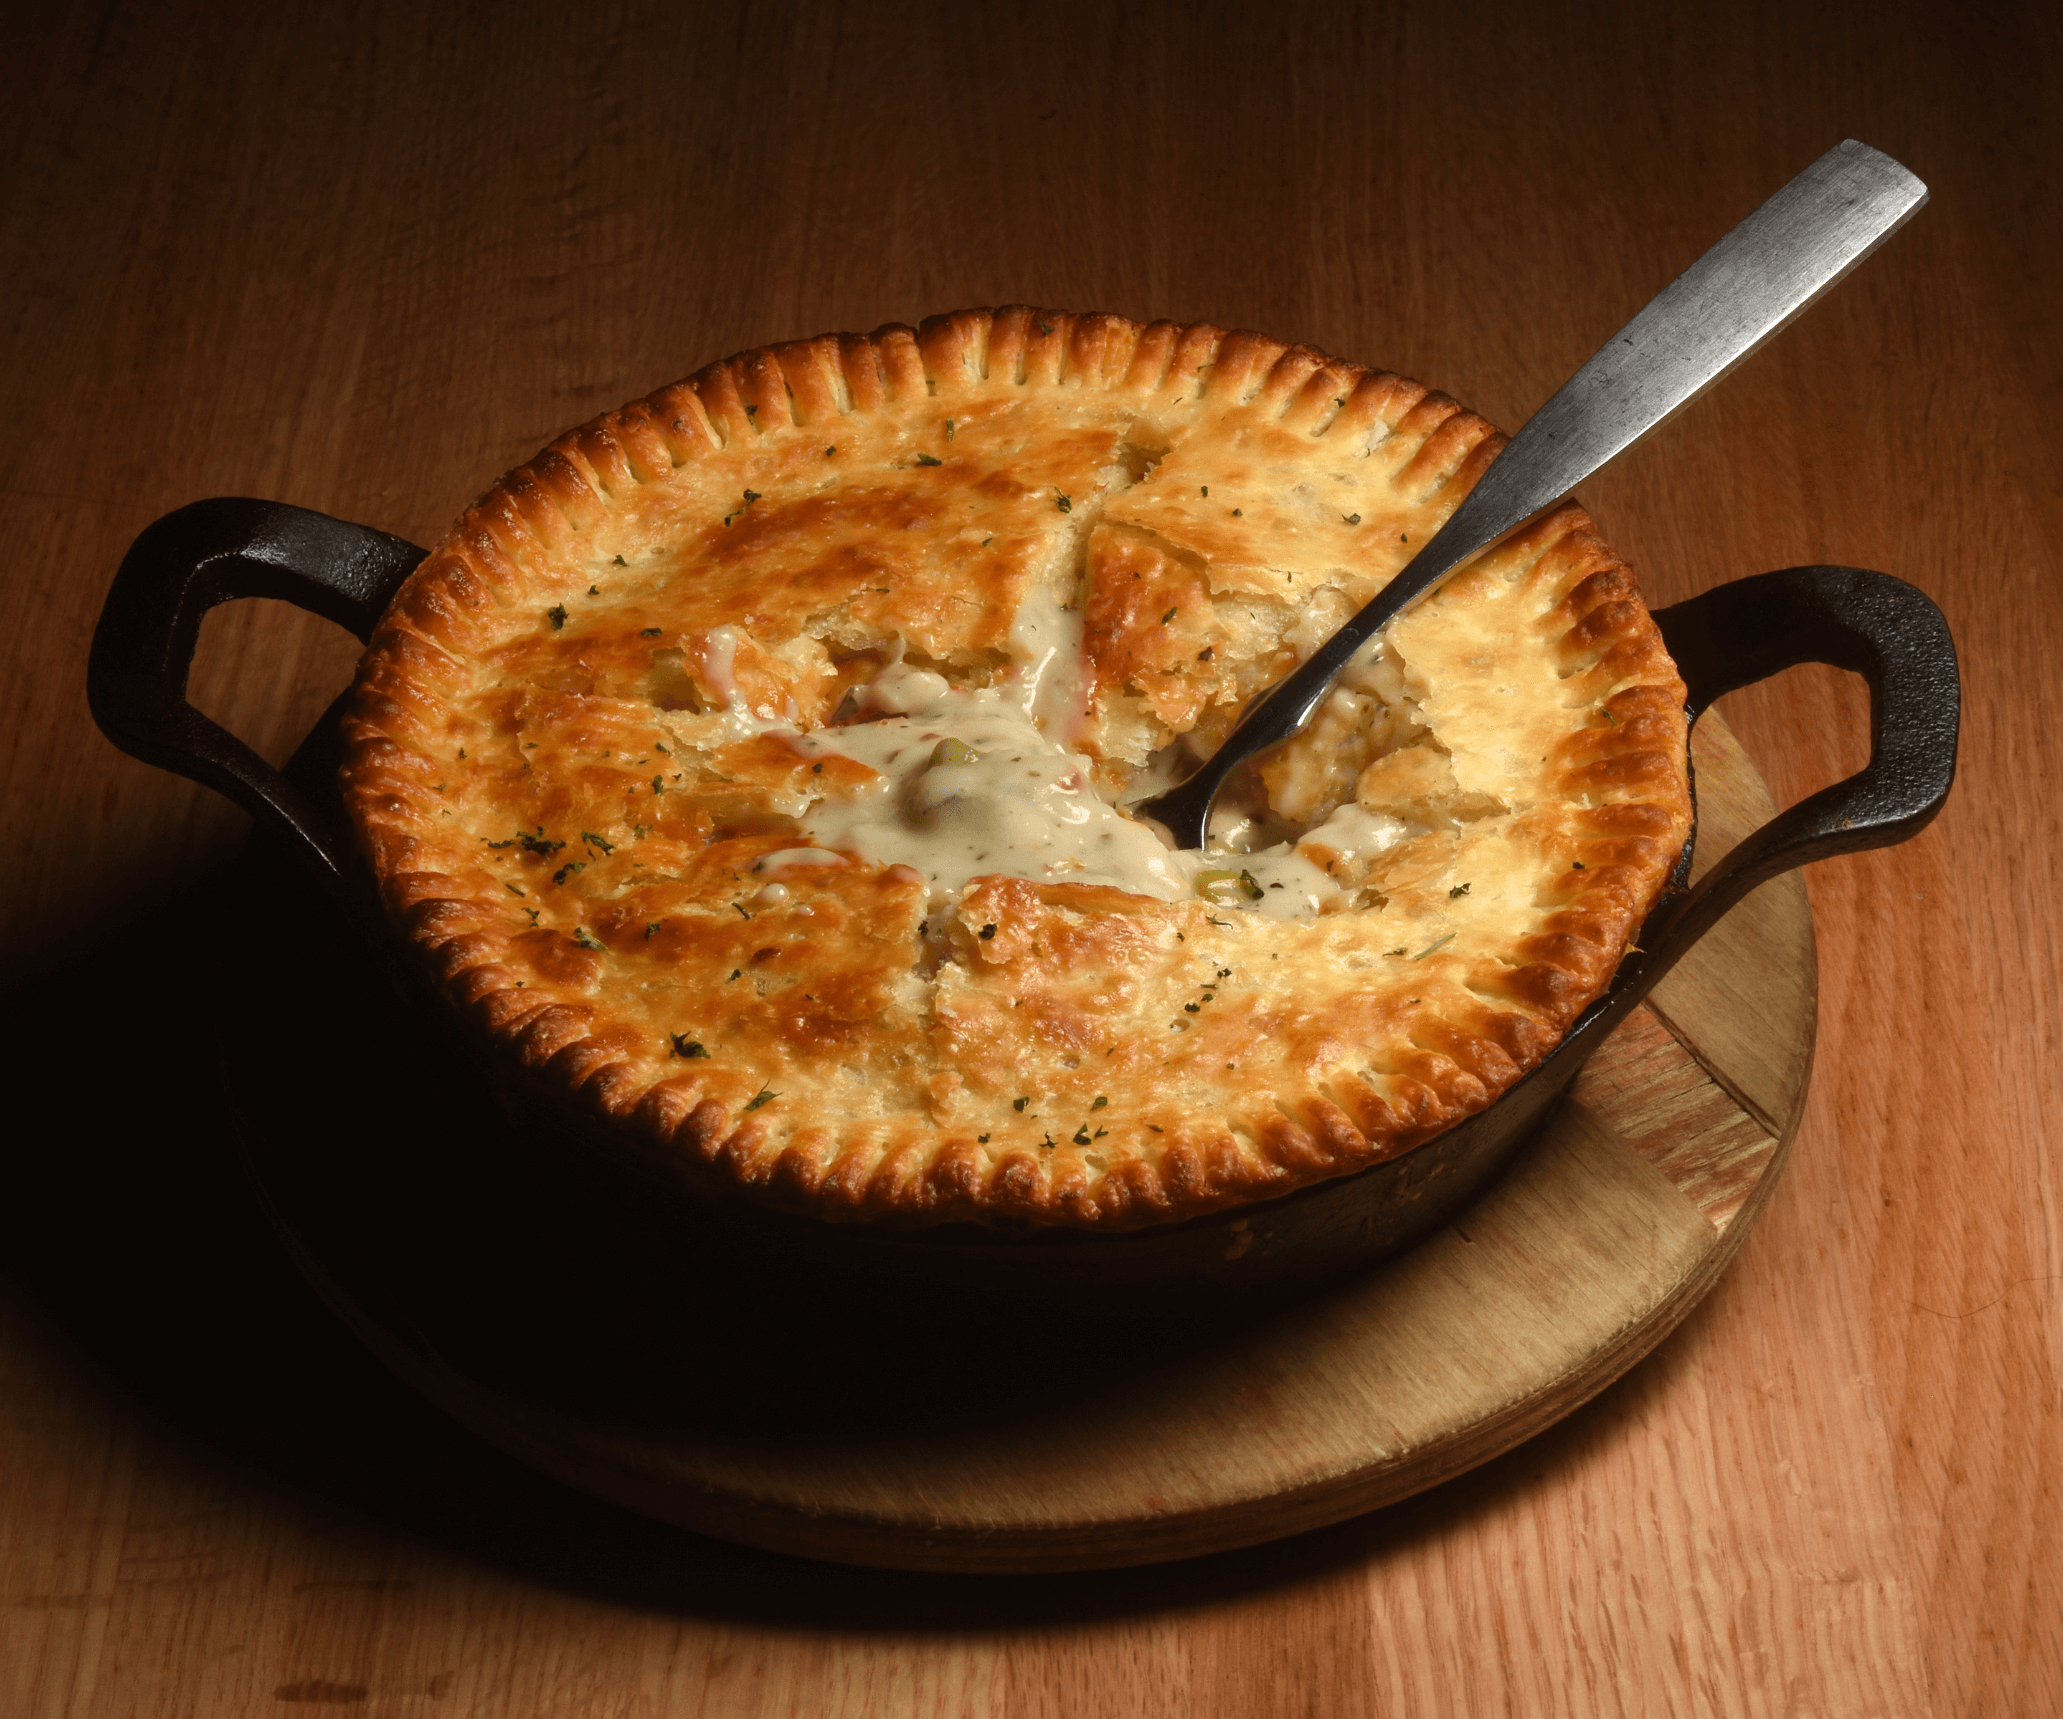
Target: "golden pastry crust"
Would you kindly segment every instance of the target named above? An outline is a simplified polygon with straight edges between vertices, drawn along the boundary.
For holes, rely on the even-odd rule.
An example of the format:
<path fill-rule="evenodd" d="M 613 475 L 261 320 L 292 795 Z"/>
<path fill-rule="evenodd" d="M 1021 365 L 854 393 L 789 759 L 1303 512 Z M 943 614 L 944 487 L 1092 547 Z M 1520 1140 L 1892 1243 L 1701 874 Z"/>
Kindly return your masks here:
<path fill-rule="evenodd" d="M 1486 558 L 1392 627 L 1392 649 L 1265 768 L 1270 803 L 1312 830 L 1299 850 L 1339 886 L 1317 916 L 1283 920 L 1200 897 L 1170 901 L 1090 882 L 978 875 L 936 925 L 921 874 L 860 857 L 784 868 L 772 900 L 756 867 L 794 852 L 809 807 L 873 779 L 865 763 L 799 748 L 896 649 L 964 686 L 1003 681 L 1023 654 L 1012 629 L 1030 604 L 1079 614 L 1086 713 L 1074 738 L 1109 788 L 1184 734 L 1207 749 L 1253 692 L 1279 678 L 1403 565 L 1464 495 L 1503 440 L 1485 421 L 1413 383 L 1249 333 L 1011 308 L 747 352 L 566 435 L 472 506 L 396 596 L 367 653 L 346 718 L 345 796 L 389 909 L 458 1007 L 525 1067 L 693 1184 L 730 1187 L 829 1218 L 924 1222 L 1000 1218 L 1121 1229 L 1271 1196 L 1393 1156 L 1490 1103 L 1545 1055 L 1610 978 L 1689 834 L 1684 690 L 1627 570 L 1570 504 Z M 1337 829 L 1389 830 L 1364 852 Z"/>

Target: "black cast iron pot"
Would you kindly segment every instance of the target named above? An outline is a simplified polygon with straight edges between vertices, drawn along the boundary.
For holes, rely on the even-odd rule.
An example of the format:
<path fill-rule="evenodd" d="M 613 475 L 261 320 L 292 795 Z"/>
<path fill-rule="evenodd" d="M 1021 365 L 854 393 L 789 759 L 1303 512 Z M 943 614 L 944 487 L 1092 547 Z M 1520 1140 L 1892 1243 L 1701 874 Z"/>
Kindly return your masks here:
<path fill-rule="evenodd" d="M 1114 1300 L 1254 1304 L 1337 1280 L 1406 1246 L 1456 1214 L 1499 1171 L 1615 1025 L 1725 911 L 1762 882 L 1815 859 L 1903 842 L 1936 816 L 1954 780 L 1960 687 L 1953 644 L 1938 608 L 1917 589 L 1881 572 L 1811 565 L 1741 579 L 1655 614 L 1685 681 L 1692 720 L 1721 695 L 1803 662 L 1826 662 L 1861 674 L 1871 690 L 1872 756 L 1866 769 L 1772 818 L 1688 890 L 1691 844 L 1609 990 L 1578 1019 L 1556 1050 L 1492 1106 L 1399 1157 L 1273 1200 L 1163 1226 L 1113 1233 L 953 1224 L 924 1228 L 824 1221 L 772 1210 L 702 1181 L 498 1064 L 484 1083 L 502 1108 L 479 1107 L 479 1128 L 540 1138 L 547 1205 L 554 1153 L 630 1173 L 625 1198 L 648 1203 L 653 1183 L 687 1196 L 670 1207 L 694 1247 L 765 1269 L 1050 1297 L 1108 1307 Z M 194 503 L 154 523 L 136 541 L 115 577 L 92 645 L 88 695 L 99 726 L 122 750 L 223 792 L 257 819 L 261 837 L 298 856 L 315 893 L 363 950 L 382 951 L 415 1001 L 411 1032 L 450 1046 L 454 1076 L 478 1068 L 482 1047 L 464 1043 L 456 1014 L 400 954 L 335 795 L 335 708 L 282 774 L 188 704 L 184 691 L 201 620 L 213 605 L 249 596 L 278 597 L 342 624 L 363 641 L 424 550 L 383 533 L 282 504 L 227 498 Z"/>

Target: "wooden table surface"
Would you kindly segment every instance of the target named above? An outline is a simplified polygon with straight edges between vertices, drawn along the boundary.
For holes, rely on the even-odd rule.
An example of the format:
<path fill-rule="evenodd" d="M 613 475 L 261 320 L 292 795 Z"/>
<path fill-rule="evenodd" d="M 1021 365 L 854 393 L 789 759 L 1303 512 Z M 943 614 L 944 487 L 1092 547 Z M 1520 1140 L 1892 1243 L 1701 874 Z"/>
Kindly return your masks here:
<path fill-rule="evenodd" d="M 5 578 L 7 1044 L 23 1093 L 0 1194 L 0 1716 L 139 1714 L 2047 1714 L 2063 1703 L 2063 1125 L 2054 665 L 2063 649 L 2063 360 L 2055 293 L 2063 272 L 2063 16 L 2052 7 L 1741 6 L 238 7 L 114 1 L 16 12 L 0 63 Z M 1932 206 L 1803 322 L 1584 492 L 1656 604 L 1761 568 L 1833 560 L 1897 572 L 1940 602 L 1958 637 L 1967 692 L 1961 778 L 1947 813 L 1910 846 L 1814 868 L 1823 1009 L 1812 1099 L 1784 1184 L 1722 1285 L 1659 1353 L 1547 1436 L 1407 1504 L 1267 1549 L 1105 1576 L 942 1580 L 808 1565 L 663 1530 L 535 1480 L 423 1408 L 337 1332 L 269 1239 L 213 1124 L 195 970 L 211 940 L 265 935 L 214 882 L 242 820 L 210 795 L 116 755 L 88 722 L 82 665 L 98 606 L 125 545 L 158 513 L 214 493 L 276 496 L 426 540 L 490 479 L 567 425 L 753 343 L 1009 300 L 1245 325 L 1402 370 L 1512 426 L 1629 313 L 1762 196 L 1844 135 L 1890 150 L 1932 184 Z M 209 620 L 196 700 L 280 759 L 350 672 L 356 646 L 328 624 L 255 602 Z M 1860 682 L 1798 670 L 1723 707 L 1783 801 L 1859 767 L 1869 743 Z M 310 1043 L 310 1080 L 349 1079 Z"/>

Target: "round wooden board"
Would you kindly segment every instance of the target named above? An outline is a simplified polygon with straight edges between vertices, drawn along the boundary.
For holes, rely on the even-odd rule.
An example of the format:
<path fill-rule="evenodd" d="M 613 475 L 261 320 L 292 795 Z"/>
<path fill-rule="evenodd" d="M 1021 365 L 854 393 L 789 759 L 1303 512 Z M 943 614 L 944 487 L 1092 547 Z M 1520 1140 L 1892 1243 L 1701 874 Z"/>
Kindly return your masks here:
<path fill-rule="evenodd" d="M 1712 1285 L 1767 1199 L 1801 1115 L 1814 1041 L 1816 982 L 1811 915 L 1795 874 L 1766 885 L 1721 922 L 1594 1056 L 1563 1107 L 1487 1195 L 1430 1240 L 1342 1288 L 1234 1329 L 1064 1329 L 1027 1343 L 1023 1307 L 962 1308 L 935 1328 L 854 1305 L 781 1303 L 775 1286 L 701 1277 L 663 1221 L 524 1155 L 487 1099 L 397 1027 L 391 993 L 340 932 L 233 955 L 221 990 L 224 1063 L 251 1170 L 305 1272 L 378 1354 L 463 1423 L 537 1467 L 599 1495 L 720 1538 L 819 1558 L 916 1570 L 1028 1572 L 1109 1567 L 1200 1555 L 1311 1529 L 1408 1496 L 1502 1452 L 1572 1411 L 1650 1351 Z M 1699 872 L 1772 812 L 1766 788 L 1725 727 L 1708 714 L 1694 735 L 1700 813 Z M 320 1108 L 306 1104 L 311 1060 L 337 1076 Z M 291 896 L 298 886 L 276 861 L 254 885 Z"/>

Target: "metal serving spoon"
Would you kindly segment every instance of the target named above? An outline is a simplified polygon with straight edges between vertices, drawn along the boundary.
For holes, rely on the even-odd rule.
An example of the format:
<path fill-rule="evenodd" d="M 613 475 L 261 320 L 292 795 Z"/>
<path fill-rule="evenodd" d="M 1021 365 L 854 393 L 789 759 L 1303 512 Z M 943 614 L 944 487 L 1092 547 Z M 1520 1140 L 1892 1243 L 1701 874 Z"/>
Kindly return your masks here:
<path fill-rule="evenodd" d="M 1672 282 L 1579 370 L 1516 434 L 1452 515 L 1379 595 L 1249 711 L 1214 755 L 1179 785 L 1128 807 L 1166 827 L 1179 848 L 1203 847 L 1212 800 L 1233 770 L 1245 760 L 1292 737 L 1309 719 L 1356 651 L 1434 586 L 1532 521 L 1759 346 L 1870 253 L 1928 199 L 1927 187 L 1893 158 L 1851 139 L 1834 147 L 1766 201 Z"/>

